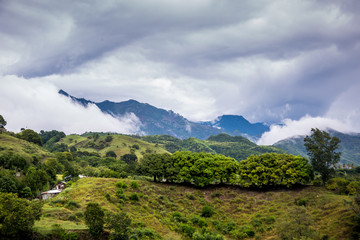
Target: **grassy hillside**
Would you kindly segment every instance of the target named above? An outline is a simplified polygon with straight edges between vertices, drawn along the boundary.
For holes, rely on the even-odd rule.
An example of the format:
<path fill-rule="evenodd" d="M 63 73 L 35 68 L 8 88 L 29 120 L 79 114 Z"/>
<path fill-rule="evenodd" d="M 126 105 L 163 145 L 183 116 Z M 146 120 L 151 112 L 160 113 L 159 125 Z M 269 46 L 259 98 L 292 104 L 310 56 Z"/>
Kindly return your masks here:
<path fill-rule="evenodd" d="M 0 135 L 0 154 L 2 154 L 10 152 L 16 153 L 16 154 L 21 156 L 30 163 L 33 159 L 33 157 L 35 157 L 40 160 L 43 160 L 47 158 L 52 156 L 52 153 L 50 153 L 39 146 L 35 144 L 26 141 L 9 135 L 4 133 L 3 133 L 1 134 Z"/>
<path fill-rule="evenodd" d="M 167 151 L 155 144 L 149 143 L 129 136 L 117 134 L 110 135 L 106 134 L 98 134 L 98 138 L 94 133 L 92 134 L 86 134 L 81 136 L 73 134 L 74 135 L 69 135 L 59 141 L 59 143 L 63 143 L 67 144 L 69 148 L 73 146 L 79 151 L 98 152 L 101 156 L 105 156 L 106 152 L 110 151 L 114 151 L 118 157 L 127 154 L 131 153 L 133 150 L 139 159 L 146 153 L 166 153 Z M 111 141 L 105 139 L 109 136 L 113 137 Z"/>
<path fill-rule="evenodd" d="M 178 185 L 173 185 L 136 180 L 125 179 L 120 180 L 128 185 L 124 192 L 128 199 L 120 201 L 116 195 L 116 183 L 120 179 L 86 178 L 81 179 L 56 197 L 45 202 L 43 214 L 40 221 L 36 222 L 35 227 L 38 231 L 45 231 L 50 230 L 52 224 L 58 223 L 67 230 L 80 230 L 85 229 L 83 213 L 88 202 L 97 202 L 105 209 L 112 212 L 121 211 L 126 212 L 132 219 L 132 228 L 145 229 L 153 229 L 164 239 L 186 239 L 186 229 L 193 228 L 198 232 L 208 231 L 222 235 L 227 239 L 236 239 L 236 232 L 240 232 L 244 229 L 251 229 L 255 232 L 255 236 L 248 239 L 279 239 L 277 229 L 280 222 L 287 219 L 287 215 L 291 209 L 295 208 L 295 202 L 300 199 L 306 203 L 307 213 L 313 222 L 312 226 L 319 237 L 327 235 L 331 239 L 350 239 L 353 216 L 352 211 L 344 204 L 344 200 L 350 200 L 348 196 L 337 195 L 320 187 L 306 187 L 302 189 L 292 190 L 254 191 L 228 186 L 215 186 L 204 189 L 199 189 Z M 214 215 L 208 218 L 200 218 L 202 206 L 209 205 L 214 211 Z M 134 193 L 138 193 L 139 201 L 130 200 L 129 196 Z M 130 187 L 133 180 L 139 185 L 138 190 Z"/>

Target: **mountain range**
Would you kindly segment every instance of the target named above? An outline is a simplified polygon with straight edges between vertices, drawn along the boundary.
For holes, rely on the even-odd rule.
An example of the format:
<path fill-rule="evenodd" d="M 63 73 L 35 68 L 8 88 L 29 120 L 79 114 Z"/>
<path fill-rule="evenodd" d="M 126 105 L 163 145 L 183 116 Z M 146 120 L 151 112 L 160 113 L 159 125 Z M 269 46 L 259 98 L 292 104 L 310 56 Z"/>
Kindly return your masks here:
<path fill-rule="evenodd" d="M 183 139 L 194 137 L 200 139 L 206 139 L 212 135 L 216 135 L 220 133 L 226 133 L 235 136 L 244 136 L 252 140 L 256 140 L 265 132 L 269 130 L 269 127 L 263 123 L 251 123 L 242 116 L 236 115 L 223 115 L 210 122 L 193 122 L 176 113 L 171 110 L 165 110 L 146 103 L 141 103 L 135 100 L 131 100 L 120 102 L 105 101 L 101 102 L 95 102 L 82 98 L 78 98 L 70 95 L 63 90 L 59 90 L 59 94 L 63 95 L 72 99 L 72 101 L 85 107 L 89 104 L 95 104 L 103 112 L 116 117 L 120 117 L 130 113 L 134 113 L 141 122 L 140 131 L 146 135 L 168 135 Z"/>

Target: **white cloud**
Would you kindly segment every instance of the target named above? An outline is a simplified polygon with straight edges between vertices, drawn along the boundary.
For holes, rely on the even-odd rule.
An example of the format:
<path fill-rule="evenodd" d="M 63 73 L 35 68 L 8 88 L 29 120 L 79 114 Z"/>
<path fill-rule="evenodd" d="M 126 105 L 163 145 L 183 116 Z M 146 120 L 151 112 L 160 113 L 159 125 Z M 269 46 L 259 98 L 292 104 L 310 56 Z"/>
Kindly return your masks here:
<path fill-rule="evenodd" d="M 322 117 L 312 117 L 308 115 L 299 120 L 295 120 L 287 119 L 283 120 L 282 125 L 270 125 L 270 131 L 264 133 L 260 139 L 258 140 L 257 144 L 262 145 L 271 145 L 281 140 L 291 137 L 302 135 L 307 135 L 311 133 L 311 128 L 317 128 L 321 130 L 325 130 L 329 128 L 342 132 L 353 132 L 354 129 L 349 125 L 345 123 L 338 120 Z"/>
<path fill-rule="evenodd" d="M 0 78 L 1 85 L 0 92 L 0 113 L 6 120 L 8 124 L 6 127 L 9 131 L 19 132 L 21 128 L 29 128 L 36 131 L 45 130 L 56 130 L 63 131 L 68 134 L 75 133 L 82 133 L 88 131 L 94 131 L 113 132 L 133 134 L 139 132 L 140 123 L 138 119 L 133 113 L 119 118 L 115 118 L 107 114 L 103 114 L 97 106 L 91 104 L 88 108 L 72 103 L 70 99 L 60 95 L 57 93 L 58 89 L 52 84 L 36 80 L 28 80 L 14 76 L 4 76 Z"/>

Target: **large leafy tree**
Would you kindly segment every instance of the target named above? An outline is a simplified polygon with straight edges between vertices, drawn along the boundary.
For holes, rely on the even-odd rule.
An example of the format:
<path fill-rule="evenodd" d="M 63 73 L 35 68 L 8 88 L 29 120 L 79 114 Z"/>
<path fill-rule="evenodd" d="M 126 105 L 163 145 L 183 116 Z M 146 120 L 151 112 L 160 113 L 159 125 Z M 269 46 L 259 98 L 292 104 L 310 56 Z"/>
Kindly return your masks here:
<path fill-rule="evenodd" d="M 330 136 L 329 133 L 320 130 L 316 128 L 317 129 L 311 129 L 311 135 L 304 138 L 304 144 L 306 148 L 309 157 L 314 170 L 321 174 L 322 181 L 324 185 L 335 172 L 334 167 L 340 160 L 341 152 L 338 151 L 340 142 L 341 142 L 339 138 Z"/>
<path fill-rule="evenodd" d="M 99 238 L 103 232 L 104 224 L 105 220 L 104 219 L 104 215 L 105 215 L 103 210 L 98 203 L 89 203 L 87 206 L 84 214 L 85 220 L 86 225 L 88 226 L 90 235 L 95 239 Z"/>
<path fill-rule="evenodd" d="M 109 229 L 112 229 L 113 231 L 111 238 L 111 239 L 128 240 L 129 238 L 131 220 L 127 215 L 126 213 L 122 212 L 119 213 L 111 214 L 107 216 L 106 221 Z"/>
<path fill-rule="evenodd" d="M 170 154 L 164 153 L 166 154 L 158 154 L 154 153 L 152 154 L 146 154 L 141 161 L 140 165 L 139 166 L 139 171 L 144 174 L 148 175 L 153 176 L 155 182 L 156 180 L 161 181 L 164 177 L 168 180 L 173 180 L 173 175 L 175 174 L 176 176 L 176 170 L 173 169 L 172 159 Z"/>
<path fill-rule="evenodd" d="M 4 119 L 2 115 L 0 115 L 0 134 L 1 132 L 1 131 L 3 128 L 4 130 L 7 123 L 5 119 Z"/>
<path fill-rule="evenodd" d="M 22 198 L 18 198 L 16 194 L 12 193 L 0 193 L 0 239 L 5 238 L 11 238 L 27 239 L 27 235 L 33 226 L 35 221 L 40 219 L 42 205 L 41 202 L 32 202 Z"/>
<path fill-rule="evenodd" d="M 39 134 L 34 131 L 30 129 L 25 129 L 27 130 L 24 130 L 20 133 L 16 134 L 17 137 L 26 141 L 34 143 L 40 146 L 42 146 L 42 140 Z"/>

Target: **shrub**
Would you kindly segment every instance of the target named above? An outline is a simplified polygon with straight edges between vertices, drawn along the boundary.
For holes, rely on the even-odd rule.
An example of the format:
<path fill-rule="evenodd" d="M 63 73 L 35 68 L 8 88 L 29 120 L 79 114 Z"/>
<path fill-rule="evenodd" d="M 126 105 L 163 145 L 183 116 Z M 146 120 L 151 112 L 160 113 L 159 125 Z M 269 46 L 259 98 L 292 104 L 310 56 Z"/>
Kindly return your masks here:
<path fill-rule="evenodd" d="M 139 201 L 139 197 L 137 193 L 132 193 L 129 198 L 131 200 L 135 201 Z"/>
<path fill-rule="evenodd" d="M 248 237 L 252 237 L 255 236 L 255 233 L 250 226 L 243 226 L 241 229 L 241 231 L 247 235 Z"/>
<path fill-rule="evenodd" d="M 179 226 L 182 233 L 183 233 L 187 236 L 191 238 L 193 235 L 195 231 L 195 228 L 192 226 L 188 224 L 180 224 Z"/>
<path fill-rule="evenodd" d="M 80 205 L 75 201 L 70 201 L 64 206 L 67 208 L 72 210 L 76 208 L 80 208 Z"/>
<path fill-rule="evenodd" d="M 123 171 L 121 172 L 120 173 L 119 178 L 127 178 L 129 176 L 127 172 Z"/>
<path fill-rule="evenodd" d="M 106 142 L 111 142 L 113 139 L 114 138 L 110 135 L 108 135 L 105 139 Z"/>
<path fill-rule="evenodd" d="M 261 220 L 267 224 L 271 224 L 275 222 L 275 218 L 272 216 L 268 216 L 270 217 L 265 217 L 261 219 Z"/>
<path fill-rule="evenodd" d="M 77 216 L 75 214 L 71 214 L 68 218 L 68 220 L 72 221 L 76 221 L 77 220 Z"/>
<path fill-rule="evenodd" d="M 126 189 L 127 187 L 128 186 L 124 183 L 120 181 L 119 180 L 116 184 L 117 187 L 120 188 Z"/>
<path fill-rule="evenodd" d="M 299 198 L 295 199 L 295 204 L 298 206 L 306 206 L 307 204 L 307 199 L 302 199 L 300 198 L 298 199 Z"/>
<path fill-rule="evenodd" d="M 187 195 L 188 199 L 192 200 L 196 200 L 195 199 L 194 195 L 190 194 Z"/>
<path fill-rule="evenodd" d="M 224 234 L 228 234 L 230 232 L 235 230 L 236 228 L 236 224 L 234 222 L 230 222 L 228 223 L 224 226 L 223 231 Z"/>
<path fill-rule="evenodd" d="M 172 214 L 172 218 L 177 222 L 183 223 L 187 222 L 187 219 L 184 217 L 183 217 L 181 213 L 176 211 L 177 212 L 173 212 Z"/>
<path fill-rule="evenodd" d="M 346 179 L 339 177 L 334 178 L 330 179 L 326 186 L 327 188 L 327 189 L 335 191 L 338 194 L 346 194 L 347 192 L 347 188 L 346 188 L 349 183 Z"/>
<path fill-rule="evenodd" d="M 204 217 L 211 217 L 214 213 L 214 211 L 212 207 L 207 205 L 202 208 L 201 216 Z"/>
<path fill-rule="evenodd" d="M 89 229 L 90 234 L 94 239 L 98 239 L 102 233 L 103 232 L 104 218 L 104 212 L 98 203 L 88 203 L 85 213 L 85 222 Z"/>
<path fill-rule="evenodd" d="M 197 225 L 202 228 L 203 227 L 207 227 L 208 225 L 205 219 L 199 216 L 195 215 L 194 215 L 191 220 L 192 223 Z"/>
<path fill-rule="evenodd" d="M 130 186 L 132 187 L 130 188 L 136 189 L 140 188 L 139 187 L 137 182 L 136 181 L 132 181 Z"/>
<path fill-rule="evenodd" d="M 161 239 L 161 236 L 152 229 L 146 228 L 137 228 L 135 229 L 134 229 L 131 236 L 130 235 L 130 239 Z"/>

